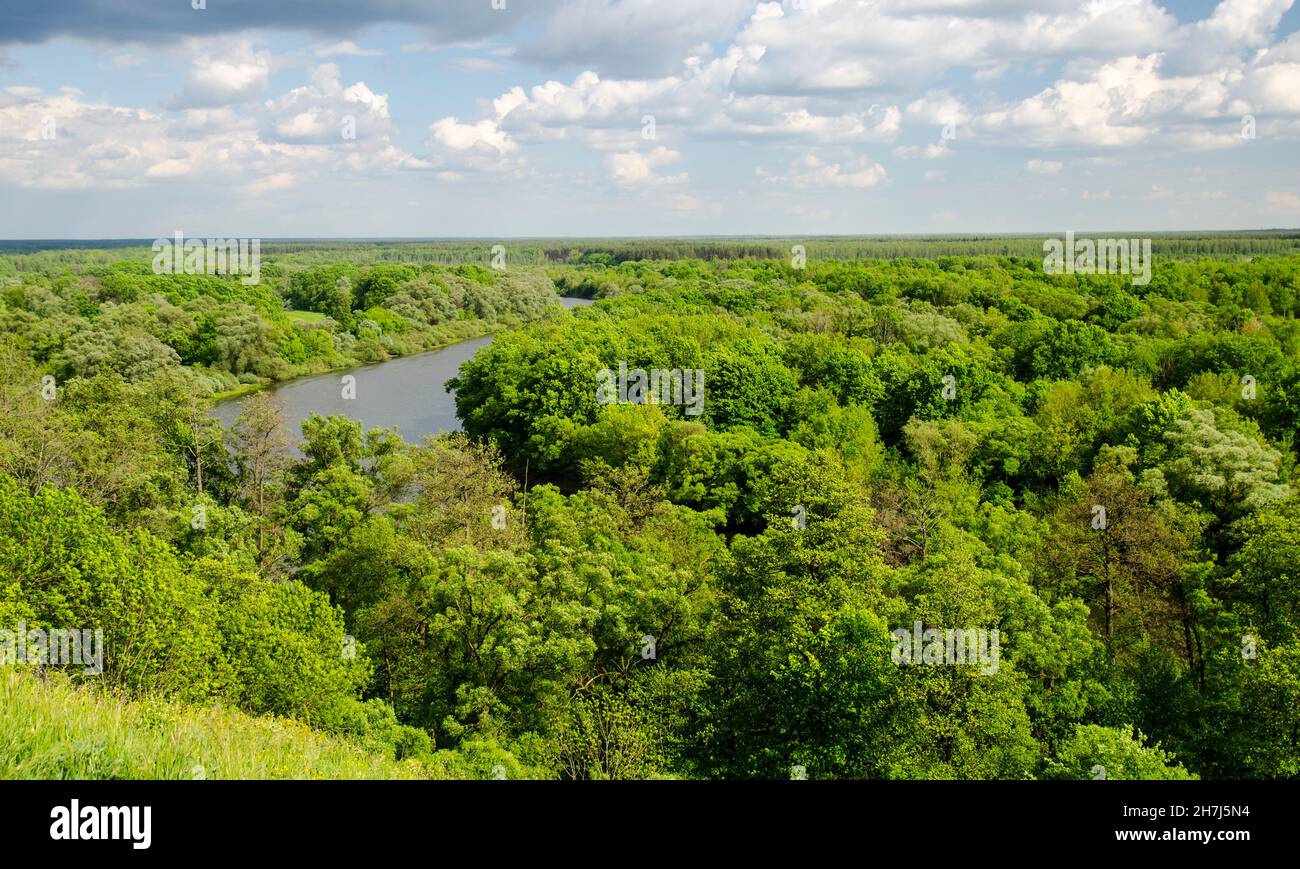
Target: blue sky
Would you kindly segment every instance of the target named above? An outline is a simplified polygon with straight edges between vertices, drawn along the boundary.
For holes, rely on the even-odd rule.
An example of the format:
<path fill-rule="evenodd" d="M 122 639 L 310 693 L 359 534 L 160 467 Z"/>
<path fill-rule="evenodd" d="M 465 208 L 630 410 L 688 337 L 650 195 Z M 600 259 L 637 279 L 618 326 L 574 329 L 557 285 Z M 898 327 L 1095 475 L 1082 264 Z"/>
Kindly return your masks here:
<path fill-rule="evenodd" d="M 251 237 L 315 236 L 496 237 L 575 235 L 819 234 L 1239 229 L 1300 226 L 1300 15 L 1289 0 L 1090 0 L 532 0 L 426 2 L 422 0 L 209 0 L 197 11 L 188 0 L 48 3 L 0 1 L 0 238 L 159 237 L 174 233 Z"/>

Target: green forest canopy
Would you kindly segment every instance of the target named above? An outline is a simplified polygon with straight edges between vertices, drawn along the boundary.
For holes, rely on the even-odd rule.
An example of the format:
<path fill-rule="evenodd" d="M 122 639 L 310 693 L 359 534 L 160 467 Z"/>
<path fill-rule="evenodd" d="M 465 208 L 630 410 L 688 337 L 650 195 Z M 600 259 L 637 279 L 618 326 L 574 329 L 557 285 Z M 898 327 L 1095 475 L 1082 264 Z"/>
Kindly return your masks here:
<path fill-rule="evenodd" d="M 1294 475 L 1300 388 L 1300 262 L 1290 237 L 1158 240 L 1152 282 L 1136 287 L 1124 276 L 1045 275 L 1034 249 L 989 252 L 982 240 L 949 252 L 900 238 L 868 260 L 865 241 L 807 241 L 807 268 L 751 239 L 701 255 L 701 240 L 576 243 L 560 258 L 541 243 L 497 272 L 486 258 L 381 262 L 393 246 L 266 246 L 261 283 L 149 272 L 145 252 L 62 250 L 0 258 L 3 371 L 0 389 L 0 625 L 102 627 L 109 644 L 98 685 L 130 696 L 289 717 L 384 755 L 485 777 L 775 777 L 801 766 L 809 778 L 1065 778 L 1294 777 L 1300 773 L 1300 510 Z M 229 432 L 207 420 L 212 396 L 225 390 L 397 356 L 496 330 L 496 340 L 464 366 L 454 386 L 465 433 L 414 444 L 339 416 L 305 421 L 302 459 L 287 458 L 274 400 L 257 395 Z M 599 404 L 596 372 L 617 366 L 704 371 L 707 397 L 698 418 L 671 404 Z M 915 625 L 1000 632 L 999 667 L 895 665 L 891 630 Z M 556 308 L 556 292 L 600 300 L 574 313 Z"/>

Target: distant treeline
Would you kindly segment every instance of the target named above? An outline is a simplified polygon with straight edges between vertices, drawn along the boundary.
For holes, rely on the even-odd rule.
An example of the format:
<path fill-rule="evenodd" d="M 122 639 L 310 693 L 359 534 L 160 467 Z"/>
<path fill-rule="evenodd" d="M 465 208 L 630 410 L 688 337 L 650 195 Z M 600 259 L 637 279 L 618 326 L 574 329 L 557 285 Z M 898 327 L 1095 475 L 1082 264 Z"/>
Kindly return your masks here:
<path fill-rule="evenodd" d="M 494 245 L 505 247 L 507 265 L 614 265 L 628 261 L 695 259 L 703 260 L 788 259 L 795 245 L 802 245 L 808 259 L 885 259 L 983 255 L 1042 257 L 1044 238 L 1063 236 L 1063 232 L 1026 235 L 939 235 L 644 238 L 615 239 L 415 240 L 263 240 L 261 250 L 264 261 L 309 266 L 346 260 L 358 265 L 390 262 L 445 265 L 490 264 Z M 1300 230 L 1284 229 L 1241 232 L 1189 232 L 1154 234 L 1137 231 L 1077 232 L 1078 237 L 1152 237 L 1154 255 L 1178 259 L 1272 255 L 1300 251 Z M 0 274 L 46 270 L 63 266 L 72 270 L 126 260 L 152 260 L 149 240 L 88 241 L 70 240 L 0 240 Z"/>
<path fill-rule="evenodd" d="M 556 243 L 543 243 L 548 262 L 583 264 L 617 263 L 628 261 L 674 259 L 787 259 L 794 245 L 802 245 L 809 259 L 883 259 L 981 255 L 1042 257 L 1045 237 L 1063 237 L 1063 232 L 1028 235 L 802 237 L 593 240 L 568 240 Z M 1243 233 L 1184 233 L 1151 235 L 1145 232 L 1109 232 L 1077 233 L 1078 237 L 1152 237 L 1154 254 L 1177 258 L 1274 254 L 1300 250 L 1300 231 L 1274 231 Z"/>

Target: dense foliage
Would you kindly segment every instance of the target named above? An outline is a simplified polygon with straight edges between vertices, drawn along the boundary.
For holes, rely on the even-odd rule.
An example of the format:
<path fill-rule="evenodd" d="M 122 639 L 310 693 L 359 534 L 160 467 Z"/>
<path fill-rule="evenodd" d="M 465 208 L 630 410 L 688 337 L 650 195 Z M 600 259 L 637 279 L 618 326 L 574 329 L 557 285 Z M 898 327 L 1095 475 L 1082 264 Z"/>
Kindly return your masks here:
<path fill-rule="evenodd" d="M 498 271 L 475 266 L 356 265 L 335 263 L 316 267 L 272 262 L 261 269 L 258 284 L 246 285 L 234 276 L 206 274 L 153 274 L 147 254 L 103 265 L 83 263 L 35 271 L 14 269 L 15 259 L 0 260 L 14 275 L 4 282 L 0 329 L 11 343 L 61 381 L 92 378 L 103 371 L 132 382 L 185 367 L 202 378 L 196 384 L 210 393 L 372 362 L 429 349 L 541 316 L 547 305 L 558 304 L 552 284 L 537 270 Z"/>
<path fill-rule="evenodd" d="M 266 287 L 102 269 L 21 271 L 5 285 L 0 320 L 10 339 L 0 383 L 0 624 L 102 626 L 110 650 L 103 679 L 128 694 L 287 716 L 382 752 L 476 775 L 522 777 L 1094 778 L 1293 777 L 1300 775 L 1300 508 L 1295 479 L 1300 382 L 1300 258 L 1160 259 L 1148 286 L 1117 276 L 1046 276 L 1035 258 L 979 256 L 864 260 L 617 260 L 588 251 L 583 264 L 540 270 L 442 266 L 272 263 Z M 465 432 L 414 444 L 339 416 L 304 421 L 301 457 L 290 457 L 274 400 L 256 395 L 229 432 L 205 420 L 213 377 L 273 378 L 430 346 L 463 321 L 516 324 L 464 366 L 454 385 Z M 600 402 L 599 371 L 618 367 L 703 371 L 704 404 Z M 895 629 L 998 631 L 997 663 L 896 664 Z M 601 300 L 571 314 L 544 310 L 552 288 Z M 324 314 L 323 326 L 294 322 L 287 309 Z M 42 375 L 53 375 L 58 395 L 42 396 Z"/>

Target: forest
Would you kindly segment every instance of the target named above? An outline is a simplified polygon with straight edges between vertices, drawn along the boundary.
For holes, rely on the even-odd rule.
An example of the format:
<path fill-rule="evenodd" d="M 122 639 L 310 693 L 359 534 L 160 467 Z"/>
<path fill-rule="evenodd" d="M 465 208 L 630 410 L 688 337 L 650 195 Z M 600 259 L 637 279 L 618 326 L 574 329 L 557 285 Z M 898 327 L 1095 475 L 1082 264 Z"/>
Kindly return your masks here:
<path fill-rule="evenodd" d="M 357 777 L 559 779 L 1291 779 L 1300 776 L 1300 441 L 1300 257 L 1294 236 L 1230 234 L 1211 238 L 1158 237 L 1149 284 L 1120 275 L 1044 274 L 1040 239 L 806 240 L 806 262 L 783 240 L 524 241 L 495 269 L 485 244 L 267 244 L 258 285 L 216 275 L 154 275 L 146 248 L 22 250 L 0 256 L 0 627 L 103 630 L 103 672 L 0 660 L 0 778 Z M 415 443 L 344 416 L 312 416 L 292 431 L 267 384 L 399 357 L 494 333 L 450 384 L 463 429 Z M 696 407 L 631 389 L 598 397 L 602 374 L 624 371 L 699 372 L 704 394 Z M 995 659 L 953 660 L 955 630 L 993 642 Z M 225 429 L 210 416 L 215 399 L 248 393 L 239 421 Z M 56 720 L 58 733 L 27 739 L 36 723 Z M 559 296 L 597 300 L 565 311 Z"/>

